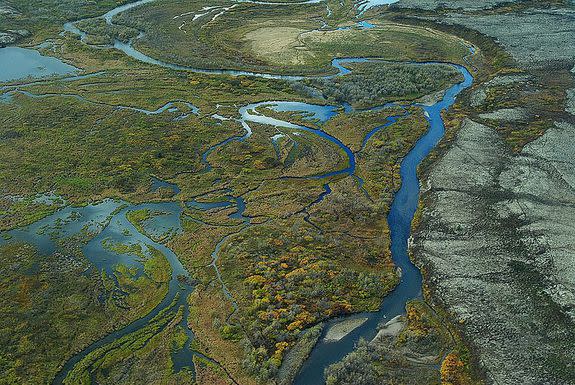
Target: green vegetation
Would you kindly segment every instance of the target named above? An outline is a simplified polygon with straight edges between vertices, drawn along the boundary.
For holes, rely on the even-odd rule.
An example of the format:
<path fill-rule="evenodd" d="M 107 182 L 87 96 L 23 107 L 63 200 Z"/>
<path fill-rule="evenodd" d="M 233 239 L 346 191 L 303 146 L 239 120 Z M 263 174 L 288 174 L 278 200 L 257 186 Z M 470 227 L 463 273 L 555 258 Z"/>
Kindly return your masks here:
<path fill-rule="evenodd" d="M 146 326 L 116 340 L 95 350 L 78 363 L 65 379 L 64 384 L 81 384 L 90 385 L 95 378 L 99 384 L 112 384 L 120 382 L 128 384 L 140 384 L 143 378 L 159 378 L 165 384 L 176 384 L 184 382 L 191 383 L 192 379 L 191 373 L 187 371 L 182 371 L 176 374 L 173 373 L 170 356 L 172 347 L 177 344 L 181 329 L 178 329 L 176 321 L 181 318 L 181 312 L 176 310 L 175 301 L 171 307 L 166 308 L 155 317 Z M 153 365 L 153 369 L 146 365 Z M 161 357 L 161 361 L 156 360 Z"/>
<path fill-rule="evenodd" d="M 133 202 L 178 200 L 183 206 L 182 232 L 166 241 L 198 284 L 186 299 L 191 313 L 185 321 L 183 307 L 173 304 L 145 326 L 92 352 L 71 371 L 66 383 L 192 383 L 192 375 L 187 368 L 175 373 L 172 355 L 184 346 L 188 337 L 182 327 L 182 320 L 194 331 L 193 348 L 220 364 L 194 356 L 197 384 L 230 384 L 230 376 L 243 385 L 274 381 L 288 384 L 319 336 L 321 321 L 341 314 L 374 309 L 399 280 L 390 256 L 387 216 L 393 193 L 397 190 L 399 163 L 427 126 L 420 110 L 413 108 L 395 124 L 379 131 L 363 146 L 363 137 L 394 115 L 404 115 L 403 108 L 341 114 L 327 123 L 305 122 L 338 138 L 357 154 L 357 174 L 366 182 L 361 190 L 355 177 L 343 175 L 321 179 L 306 178 L 348 166 L 343 150 L 311 133 L 250 123 L 254 134 L 243 142 L 233 141 L 212 151 L 205 162 L 201 157 L 210 147 L 245 132 L 238 119 L 238 106 L 266 100 L 330 102 L 282 80 L 202 74 L 171 70 L 138 62 L 113 49 L 86 45 L 70 33 L 58 37 L 62 21 L 98 15 L 117 3 L 45 2 L 35 5 L 20 1 L 16 7 L 23 15 L 16 23 L 31 28 L 35 41 L 47 36 L 54 38 L 54 53 L 96 75 L 71 81 L 51 80 L 19 86 L 10 103 L 0 103 L 0 138 L 1 230 L 26 225 L 58 209 L 62 202 L 35 203 L 35 194 L 53 190 L 72 204 L 84 204 L 114 196 Z M 119 15 L 111 27 L 98 18 L 81 21 L 77 26 L 88 33 L 88 44 L 108 44 L 115 38 L 129 40 L 138 28 L 146 33 L 135 47 L 158 59 L 200 67 L 249 69 L 268 72 L 313 74 L 333 72 L 330 62 L 334 56 L 370 56 L 398 60 L 460 62 L 466 47 L 451 35 L 390 22 L 367 32 L 359 29 L 318 31 L 323 17 L 330 28 L 351 23 L 354 12 L 350 2 L 328 1 L 333 14 L 327 19 L 325 3 L 275 7 L 239 3 L 213 20 L 219 10 L 193 21 L 193 14 L 175 19 L 177 15 L 202 9 L 207 2 L 161 0 Z M 115 266 L 112 277 L 92 268 L 80 249 L 88 233 L 65 242 L 76 247 L 68 253 L 40 256 L 30 246 L 12 243 L 0 247 L 1 266 L 7 266 L 0 289 L 4 303 L 0 357 L 1 382 L 48 383 L 75 351 L 149 312 L 164 298 L 172 274 L 167 260 L 157 249 L 105 241 L 108 251 L 135 256 L 143 265 L 144 275 L 128 265 Z M 354 74 L 331 82 L 309 81 L 332 99 L 364 107 L 390 100 L 412 100 L 445 87 L 458 78 L 444 67 L 379 63 L 353 65 Z M 230 217 L 236 206 L 203 211 L 184 206 L 185 201 L 218 201 L 229 195 L 244 197 L 249 221 Z M 132 209 L 126 217 L 140 233 L 145 234 L 145 223 L 159 212 Z M 181 191 L 178 195 L 150 191 L 151 176 L 177 183 Z M 262 113 L 300 124 L 303 117 L 261 109 Z M 222 282 L 210 264 L 217 244 L 225 238 L 216 262 Z M 172 100 L 175 110 L 149 114 Z M 328 182 L 333 192 L 318 201 Z M 279 133 L 286 135 L 274 146 L 270 138 Z M 185 101 L 200 108 L 194 115 Z M 210 2 L 209 6 L 231 6 L 223 2 Z M 389 81 L 401 77 L 401 88 Z M 222 283 L 231 294 L 231 299 L 222 291 Z M 231 119 L 219 121 L 214 113 Z"/>
<path fill-rule="evenodd" d="M 240 302 L 239 322 L 250 337 L 248 370 L 264 379 L 274 376 L 281 363 L 286 350 L 291 347 L 301 331 L 323 319 L 355 311 L 377 309 L 383 295 L 391 289 L 396 281 L 391 264 L 369 261 L 382 257 L 375 255 L 364 255 L 365 261 L 357 260 L 352 264 L 347 261 L 335 259 L 336 252 L 348 256 L 351 250 L 330 245 L 329 239 L 314 234 L 313 227 L 295 236 L 290 232 L 282 232 L 266 226 L 262 226 L 234 237 L 234 246 L 226 248 L 221 267 L 227 283 L 239 294 Z"/>
<path fill-rule="evenodd" d="M 17 192 L 33 191 L 31 184 L 35 181 L 35 188 L 46 189 L 55 184 L 58 192 L 73 197 L 84 197 L 102 193 L 109 195 L 114 189 L 117 193 L 144 192 L 148 190 L 150 170 L 171 173 L 191 168 L 189 158 L 194 159 L 194 146 L 189 133 L 182 136 L 178 128 L 169 125 L 169 121 L 131 112 L 118 111 L 112 114 L 113 107 L 94 105 L 71 98 L 61 97 L 46 98 L 41 101 L 18 95 L 18 109 L 12 109 L 10 114 L 2 113 L 8 117 L 3 128 L 18 130 L 21 134 L 20 138 L 0 142 L 4 171 L 0 177 L 2 184 Z M 63 120 L 61 109 L 65 109 L 68 117 Z M 120 124 L 126 119 L 130 120 L 130 126 Z M 1 105 L 0 109 L 4 110 L 12 106 Z M 182 161 L 175 157 L 182 152 Z M 81 125 L 74 116 L 81 117 Z M 30 114 L 31 110 L 43 115 Z M 170 154 L 167 160 L 163 153 Z M 189 161 L 183 162 L 184 156 Z"/>
<path fill-rule="evenodd" d="M 422 111 L 414 108 L 409 115 L 390 126 L 377 132 L 371 139 L 367 146 L 358 155 L 358 175 L 365 180 L 365 188 L 371 197 L 377 198 L 388 205 L 390 204 L 394 193 L 399 189 L 401 180 L 399 172 L 401 159 L 411 148 L 417 139 L 425 133 L 428 126 Z M 386 212 L 389 206 L 385 207 Z"/>
<path fill-rule="evenodd" d="M 0 12 L 0 26 L 1 30 L 19 30 L 26 29 L 32 33 L 31 37 L 33 42 L 38 43 L 44 40 L 48 37 L 52 37 L 58 34 L 62 29 L 62 25 L 68 21 L 77 20 L 81 18 L 100 15 L 117 6 L 127 1 L 110 0 L 96 1 L 98 2 L 83 0 L 40 0 L 36 1 L 28 0 L 19 0 L 7 3 L 3 3 L 2 6 L 6 6 L 9 12 Z"/>
<path fill-rule="evenodd" d="M 323 324 L 320 323 L 303 332 L 294 346 L 285 354 L 284 359 L 276 377 L 279 385 L 287 385 L 292 383 L 301 367 L 311 352 L 321 335 Z"/>
<path fill-rule="evenodd" d="M 163 297 L 167 289 L 164 276 L 169 269 L 163 256 L 155 255 L 147 265 L 149 273 L 136 279 L 130 270 L 120 264 L 115 272 L 119 287 L 117 288 L 111 278 L 91 268 L 80 250 L 78 241 L 70 243 L 65 252 L 51 255 L 40 255 L 30 244 L 12 243 L 0 246 L 0 263 L 4 266 L 0 288 L 3 313 L 0 322 L 1 337 L 0 366 L 0 383 L 36 384 L 49 382 L 57 372 L 65 357 L 115 329 L 149 312 Z M 118 288 L 125 294 L 119 295 Z"/>
<path fill-rule="evenodd" d="M 518 73 L 526 75 L 527 79 L 511 84 L 502 84 L 486 87 L 486 101 L 472 112 L 478 121 L 494 126 L 498 129 L 514 151 L 518 152 L 528 143 L 540 136 L 557 121 L 563 120 L 566 116 L 565 109 L 566 89 L 575 86 L 570 67 L 553 71 L 531 71 L 531 73 Z M 482 114 L 503 109 L 512 109 L 519 108 L 526 113 L 523 117 L 509 121 L 503 121 L 486 118 Z M 512 71 L 509 75 L 517 75 Z"/>
<path fill-rule="evenodd" d="M 38 200 L 36 196 L 30 195 L 26 197 L 10 196 L 0 197 L 0 230 L 7 230 L 14 227 L 21 227 L 37 221 L 49 215 L 62 206 L 64 202 L 61 200 L 51 201 L 53 200 Z"/>
<path fill-rule="evenodd" d="M 238 122 L 230 121 L 221 123 L 210 116 L 215 110 L 215 104 L 242 100 L 257 100 L 274 95 L 288 96 L 281 91 L 290 89 L 281 82 L 256 79 L 217 78 L 194 75 L 190 81 L 188 75 L 172 77 L 173 72 L 156 69 L 135 72 L 124 70 L 72 82 L 48 82 L 25 88 L 33 94 L 49 94 L 53 96 L 38 99 L 16 93 L 13 104 L 0 104 L 0 114 L 5 117 L 0 132 L 15 132 L 19 134 L 0 141 L 0 163 L 4 169 L 0 174 L 4 194 L 24 196 L 24 201 L 3 198 L 3 228 L 29 223 L 22 210 L 34 211 L 30 214 L 35 219 L 54 209 L 30 203 L 37 193 L 54 189 L 73 202 L 83 202 L 108 196 L 117 196 L 132 200 L 159 199 L 149 189 L 151 174 L 169 179 L 180 173 L 198 172 L 202 169 L 201 154 L 223 138 L 243 131 Z M 192 115 L 175 123 L 173 119 L 182 114 L 177 112 L 154 115 L 115 107 L 121 105 L 155 110 L 171 99 L 175 100 L 190 96 L 189 92 L 203 94 L 208 99 L 198 99 L 197 104 L 207 115 Z M 58 93 L 80 95 L 84 100 L 62 95 Z M 132 80 L 128 83 L 124 82 L 126 75 Z"/>
<path fill-rule="evenodd" d="M 487 95 L 485 102 L 474 106 L 470 99 L 470 94 L 462 95 L 459 101 L 447 114 L 451 124 L 446 125 L 448 138 L 453 136 L 459 129 L 463 116 L 496 128 L 515 153 L 520 152 L 523 146 L 539 137 L 557 121 L 572 119 L 565 110 L 566 90 L 575 87 L 573 77 L 571 73 L 572 63 L 551 63 L 545 68 L 526 68 L 524 63 L 517 63 L 501 44 L 492 38 L 470 28 L 450 23 L 443 23 L 437 18 L 447 10 L 441 10 L 433 12 L 415 9 L 396 11 L 382 13 L 376 10 L 372 12 L 384 22 L 392 22 L 436 29 L 470 42 L 480 48 L 469 64 L 465 63 L 474 73 L 476 80 L 474 88 L 483 88 Z M 543 2 L 530 0 L 505 3 L 486 11 L 469 11 L 464 13 L 471 17 L 484 14 L 506 14 L 526 12 L 532 12 L 534 8 L 549 7 L 556 5 L 566 6 L 564 0 L 550 0 Z M 527 113 L 522 119 L 514 121 L 505 121 L 481 118 L 480 115 L 504 108 L 515 108 L 524 107 Z M 527 77 L 524 80 L 486 87 L 484 83 L 495 78 L 509 75 Z M 428 19 L 431 15 L 436 21 Z"/>
<path fill-rule="evenodd" d="M 400 117 L 406 114 L 403 108 L 399 107 L 391 107 L 379 110 L 360 111 L 352 114 L 341 114 L 334 117 L 320 127 L 328 133 L 335 136 L 356 153 L 360 152 L 364 144 L 364 139 L 371 131 L 388 123 L 389 123 L 389 118 L 395 116 Z M 386 127 L 385 131 L 393 130 L 393 127 Z"/>
<path fill-rule="evenodd" d="M 169 62 L 201 68 L 226 68 L 278 73 L 302 73 L 315 74 L 335 71 L 330 65 L 332 57 L 371 56 L 401 61 L 444 60 L 459 63 L 466 50 L 465 46 L 448 35 L 424 29 L 388 23 L 372 30 L 362 30 L 355 28 L 344 30 L 318 30 L 325 13 L 325 4 L 292 5 L 288 8 L 245 3 L 234 4 L 232 8 L 228 3 L 209 3 L 220 8 L 194 20 L 194 16 L 200 14 L 205 1 L 165 0 L 148 4 L 119 15 L 114 22 L 144 31 L 145 35 L 134 44 L 136 48 L 153 57 Z M 330 4 L 331 9 L 344 11 L 333 13 L 342 17 L 352 6 L 346 2 L 342 5 Z"/>
<path fill-rule="evenodd" d="M 139 210 L 131 210 L 126 213 L 126 217 L 131 224 L 141 233 L 149 236 L 146 231 L 143 225 L 144 222 L 156 215 L 160 215 L 162 213 L 153 212 L 149 209 L 141 209 Z"/>
<path fill-rule="evenodd" d="M 170 279 L 171 271 L 170 265 L 165 256 L 158 250 L 147 245 L 145 252 L 140 244 L 133 244 L 127 245 L 119 243 L 114 243 L 104 240 L 104 247 L 109 250 L 121 254 L 127 254 L 137 256 L 143 265 L 146 277 L 141 277 L 132 282 L 132 285 L 142 281 L 146 281 L 150 279 L 159 285 L 168 283 Z M 124 277 L 136 276 L 135 268 L 131 269 L 121 264 L 117 268 L 119 281 Z M 167 290 L 167 285 L 164 285 L 163 290 L 158 299 L 163 298 Z"/>
<path fill-rule="evenodd" d="M 425 384 L 458 385 L 480 384 L 481 382 L 472 376 L 468 363 L 461 360 L 461 348 L 452 332 L 438 315 L 426 304 L 420 301 L 412 301 L 407 304 L 407 315 L 402 318 L 403 324 L 399 324 L 400 330 L 387 332 L 383 327 L 383 333 L 370 342 L 361 341 L 357 349 L 340 362 L 329 367 L 326 371 L 327 385 L 372 385 L 384 383 L 397 383 L 419 385 Z"/>
<path fill-rule="evenodd" d="M 112 45 L 116 39 L 127 43 L 129 40 L 138 36 L 138 31 L 129 27 L 107 24 L 105 20 L 101 18 L 96 18 L 92 19 L 87 19 L 79 21 L 76 25 L 79 29 L 87 33 L 85 40 L 86 44 L 97 45 Z"/>
<path fill-rule="evenodd" d="M 375 62 L 347 64 L 345 66 L 354 72 L 345 76 L 331 79 L 319 79 L 307 81 L 307 85 L 320 89 L 324 96 L 331 100 L 335 100 L 339 102 L 347 102 L 359 108 L 367 108 L 384 104 L 391 101 L 402 100 L 414 100 L 426 95 L 447 89 L 451 84 L 464 80 L 459 72 L 451 66 L 433 64 L 425 65 L 412 65 Z"/>

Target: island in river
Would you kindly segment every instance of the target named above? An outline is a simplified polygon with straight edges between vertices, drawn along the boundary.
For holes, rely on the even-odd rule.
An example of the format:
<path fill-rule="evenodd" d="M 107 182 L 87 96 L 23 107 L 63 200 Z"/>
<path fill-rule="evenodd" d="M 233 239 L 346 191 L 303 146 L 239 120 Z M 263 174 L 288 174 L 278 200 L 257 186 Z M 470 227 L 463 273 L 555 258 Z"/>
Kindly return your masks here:
<path fill-rule="evenodd" d="M 477 8 L 437 8 L 433 1 L 325 1 L 238 2 L 222 0 L 50 3 L 49 11 L 24 0 L 0 4 L 1 33 L 13 35 L 22 47 L 0 48 L 0 118 L 1 205 L 0 218 L 3 317 L 1 321 L 0 360 L 1 383 L 102 384 L 160 383 L 235 384 L 479 384 L 499 381 L 503 375 L 489 357 L 504 361 L 477 338 L 474 296 L 465 301 L 440 288 L 446 267 L 439 269 L 422 242 L 435 240 L 426 230 L 442 204 L 454 204 L 426 186 L 421 201 L 418 170 L 436 187 L 434 167 L 443 167 L 454 143 L 472 127 L 469 119 L 500 120 L 500 152 L 521 150 L 564 116 L 557 108 L 567 97 L 572 77 L 558 66 L 560 75 L 548 83 L 548 65 L 521 67 L 515 52 L 464 22 L 467 14 L 480 15 L 483 25 L 510 11 L 521 15 L 538 9 L 536 5 L 496 2 Z M 549 375 L 570 383 L 569 358 L 548 360 Z M 448 167 L 438 188 L 454 183 Z M 520 103 L 538 101 L 537 116 Z M 459 307 L 463 302 L 472 316 L 463 319 Z M 552 1 L 556 15 L 570 10 Z M 560 354 L 553 342 L 544 351 Z M 513 379 L 533 377 L 519 370 Z M 500 87 L 514 87 L 513 98 Z M 565 339 L 561 349 L 568 349 L 573 339 Z M 408 247 L 414 230 L 416 247 Z"/>

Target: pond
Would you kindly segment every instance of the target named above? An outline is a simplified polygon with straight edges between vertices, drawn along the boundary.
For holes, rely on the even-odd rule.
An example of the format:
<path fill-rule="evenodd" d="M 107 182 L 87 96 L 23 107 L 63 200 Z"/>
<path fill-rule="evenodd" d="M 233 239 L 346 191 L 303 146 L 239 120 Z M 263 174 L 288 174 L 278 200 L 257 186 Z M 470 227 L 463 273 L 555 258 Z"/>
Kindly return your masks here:
<path fill-rule="evenodd" d="M 31 77 L 38 78 L 54 75 L 64 75 L 76 72 L 78 69 L 75 67 L 65 63 L 56 58 L 42 55 L 36 50 L 17 47 L 7 47 L 5 48 L 0 48 L 0 68 L 3 68 L 0 72 L 0 82 L 15 80 Z"/>

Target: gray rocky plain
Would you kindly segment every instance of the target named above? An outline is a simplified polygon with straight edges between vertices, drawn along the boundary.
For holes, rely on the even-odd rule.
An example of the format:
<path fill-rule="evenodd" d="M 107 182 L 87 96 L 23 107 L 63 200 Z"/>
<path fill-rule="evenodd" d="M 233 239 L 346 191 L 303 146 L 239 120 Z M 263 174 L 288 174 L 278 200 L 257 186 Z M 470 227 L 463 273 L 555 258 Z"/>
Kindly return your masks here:
<path fill-rule="evenodd" d="M 524 148 L 520 155 L 513 157 L 492 128 L 467 120 L 449 151 L 434 167 L 424 183 L 427 189 L 424 195 L 426 206 L 420 229 L 416 236 L 414 250 L 418 263 L 426 268 L 434 299 L 447 309 L 462 326 L 465 335 L 472 343 L 489 383 L 508 384 L 575 384 L 575 312 L 575 167 L 574 160 L 575 126 L 560 123 L 539 139 Z"/>
<path fill-rule="evenodd" d="M 474 0 L 401 0 L 395 5 L 404 8 L 412 8 L 428 10 L 434 10 L 440 8 L 471 10 L 480 10 L 489 9 L 495 6 L 513 2 L 513 0 L 484 0 L 480 1 Z"/>
<path fill-rule="evenodd" d="M 5 2 L 0 1 L 0 47 L 7 45 L 13 44 L 22 39 L 23 38 L 30 36 L 30 32 L 25 29 L 4 29 L 2 24 L 2 18 L 11 18 L 18 17 L 20 14 L 16 9 L 9 4 Z"/>
<path fill-rule="evenodd" d="M 421 182 L 424 206 L 421 224 L 413 239 L 413 254 L 417 264 L 426 269 L 432 300 L 447 310 L 475 352 L 487 382 L 496 384 L 557 385 L 575 384 L 575 119 L 566 113 L 575 114 L 575 90 L 568 90 L 565 104 L 566 118 L 560 119 L 540 137 L 528 144 L 518 153 L 513 153 L 496 129 L 499 124 L 512 124 L 528 114 L 528 105 L 510 109 L 498 108 L 479 116 L 483 124 L 468 118 L 446 152 L 427 171 Z M 520 68 L 553 71 L 553 65 L 575 64 L 575 14 L 572 7 L 546 7 L 541 1 L 542 9 L 529 9 L 507 14 L 472 14 L 455 10 L 433 20 L 474 29 L 495 39 L 511 54 Z M 485 103 L 487 86 L 504 86 L 527 80 L 524 75 L 496 77 L 473 91 L 469 98 L 471 106 L 479 108 Z M 432 1 L 401 0 L 399 4 L 419 4 L 426 8 Z M 443 1 L 454 9 L 465 1 Z"/>

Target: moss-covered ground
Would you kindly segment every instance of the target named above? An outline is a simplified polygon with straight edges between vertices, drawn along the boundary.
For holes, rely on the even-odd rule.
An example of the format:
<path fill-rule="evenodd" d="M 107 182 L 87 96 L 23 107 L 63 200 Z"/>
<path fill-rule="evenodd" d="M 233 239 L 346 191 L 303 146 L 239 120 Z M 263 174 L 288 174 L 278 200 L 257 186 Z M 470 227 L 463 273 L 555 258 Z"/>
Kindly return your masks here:
<path fill-rule="evenodd" d="M 188 299 L 190 314 L 185 321 L 194 333 L 193 348 L 210 359 L 194 356 L 196 372 L 174 370 L 173 354 L 188 341 L 181 325 L 183 309 L 161 313 L 147 326 L 93 352 L 69 374 L 68 383 L 102 384 L 155 382 L 165 384 L 195 381 L 199 384 L 274 382 L 284 359 L 306 330 L 333 316 L 375 309 L 399 280 L 390 256 L 386 217 L 395 191 L 399 188 L 398 164 L 427 126 L 420 108 L 397 108 L 341 114 L 326 123 L 304 121 L 301 116 L 262 111 L 266 114 L 323 130 L 349 146 L 357 157 L 356 177 L 343 174 L 321 179 L 305 178 L 345 167 L 346 159 L 340 148 L 307 132 L 278 141 L 279 152 L 271 140 L 278 128 L 252 123 L 253 135 L 245 141 L 233 141 L 203 157 L 209 148 L 244 132 L 238 113 L 239 106 L 266 100 L 309 101 L 320 105 L 345 101 L 335 97 L 321 98 L 286 80 L 207 74 L 174 70 L 139 62 L 110 47 L 90 45 L 109 43 L 113 37 L 130 38 L 130 29 L 110 29 L 96 19 L 77 24 L 92 36 L 85 43 L 70 33 L 59 35 L 62 22 L 98 15 L 116 6 L 117 2 L 69 3 L 44 1 L 40 5 L 19 1 L 16 5 L 21 17 L 0 16 L 12 25 L 32 30 L 31 45 L 50 37 L 54 46 L 42 49 L 94 75 L 73 80 L 49 79 L 32 83 L 12 80 L 1 92 L 10 92 L 10 102 L 0 103 L 0 221 L 2 231 L 30 224 L 68 204 L 81 205 L 111 197 L 133 202 L 174 201 L 182 205 L 182 232 L 163 240 L 176 254 L 198 285 Z M 192 19 L 208 2 L 163 0 L 117 15 L 116 24 L 145 31 L 134 47 L 159 60 L 204 68 L 225 68 L 291 74 L 333 74 L 333 57 L 370 56 L 399 62 L 432 60 L 461 63 L 468 50 L 464 41 L 444 32 L 398 23 L 382 23 L 367 31 L 356 26 L 351 3 L 330 1 L 331 15 L 327 18 L 325 3 L 276 7 L 239 3 L 231 9 Z M 164 296 L 169 275 L 164 257 L 156 254 L 145 262 L 146 275 L 138 276 L 128 267 L 118 264 L 113 275 L 124 294 L 120 307 L 116 299 L 98 300 L 114 286 L 111 277 L 91 269 L 78 244 L 66 255 L 43 255 L 41 250 L 8 240 L 1 248 L 3 317 L 0 350 L 0 383 L 49 383 L 64 363 L 90 342 L 148 313 Z M 388 92 L 380 87 L 374 101 L 410 101 L 439 90 L 457 79 L 443 67 L 435 67 L 437 82 L 427 87 Z M 239 219 L 237 203 L 204 211 L 187 206 L 185 202 L 227 200 L 242 196 L 247 209 Z M 153 177 L 176 183 L 181 191 L 176 195 L 150 189 Z M 143 210 L 129 212 L 128 219 L 143 233 L 143 223 L 158 213 Z M 106 244 L 107 249 L 139 256 L 143 251 L 134 245 Z M 397 122 L 378 131 L 364 144 L 365 134 L 397 115 Z M 64 199 L 47 202 L 33 199 L 39 194 L 52 192 Z M 365 79 L 372 82 L 374 69 L 358 65 Z M 170 101 L 173 107 L 156 114 L 146 113 L 160 108 Z M 328 182 L 332 191 L 319 202 Z M 395 64 L 390 76 L 401 72 L 401 64 Z M 350 100 L 357 108 L 370 105 L 357 100 Z M 230 7 L 228 3 L 208 3 L 213 6 Z M 69 269 L 72 257 L 79 267 Z M 173 18 L 189 11 L 195 14 Z M 200 109 L 195 113 L 188 103 Z M 424 75 L 433 78 L 434 70 Z"/>

